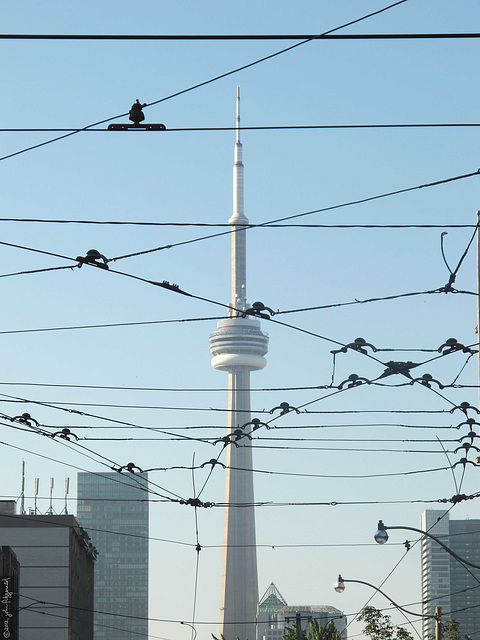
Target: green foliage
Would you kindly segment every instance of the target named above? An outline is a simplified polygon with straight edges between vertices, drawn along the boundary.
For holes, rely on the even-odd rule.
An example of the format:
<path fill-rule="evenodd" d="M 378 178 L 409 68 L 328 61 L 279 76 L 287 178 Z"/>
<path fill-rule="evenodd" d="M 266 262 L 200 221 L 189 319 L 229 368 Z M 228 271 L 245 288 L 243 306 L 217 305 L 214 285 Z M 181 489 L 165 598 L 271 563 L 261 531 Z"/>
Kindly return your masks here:
<path fill-rule="evenodd" d="M 325 628 L 320 626 L 317 620 L 311 619 L 309 622 L 310 630 L 305 629 L 301 629 L 301 640 L 341 640 L 341 637 L 336 628 L 335 624 L 332 619 L 328 623 Z M 296 622 L 292 622 L 292 627 L 286 627 L 285 632 L 283 636 L 283 640 L 297 640 L 297 631 Z"/>
<path fill-rule="evenodd" d="M 468 635 L 461 634 L 459 622 L 454 619 L 450 619 L 443 624 L 443 630 L 444 640 L 470 640 Z"/>
<path fill-rule="evenodd" d="M 399 627 L 392 624 L 390 616 L 382 614 L 380 611 L 373 607 L 365 607 L 362 611 L 358 619 L 366 623 L 363 632 L 373 640 L 413 640 L 413 636 L 403 627 Z"/>

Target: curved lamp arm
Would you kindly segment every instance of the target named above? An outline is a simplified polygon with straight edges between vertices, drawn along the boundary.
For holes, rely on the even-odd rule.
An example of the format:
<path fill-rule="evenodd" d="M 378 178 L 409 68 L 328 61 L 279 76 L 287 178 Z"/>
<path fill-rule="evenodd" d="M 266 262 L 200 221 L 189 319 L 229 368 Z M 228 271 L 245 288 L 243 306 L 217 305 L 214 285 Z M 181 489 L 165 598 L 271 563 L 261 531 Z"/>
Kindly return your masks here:
<path fill-rule="evenodd" d="M 397 608 L 403 611 L 408 614 L 420 617 L 426 619 L 436 619 L 436 615 L 426 615 L 410 611 L 394 602 L 390 597 L 379 588 L 367 582 L 359 580 L 350 579 L 344 580 L 340 574 L 337 582 L 334 586 L 335 591 L 342 593 L 345 589 L 345 583 L 356 583 L 365 585 L 370 587 L 374 589 L 378 592 L 382 594 L 392 604 Z"/>
<path fill-rule="evenodd" d="M 433 539 L 448 553 L 453 557 L 460 562 L 476 569 L 480 569 L 480 566 L 472 563 L 456 554 L 456 553 L 435 536 L 430 533 L 413 527 L 403 526 L 391 526 L 387 527 L 381 519 L 378 524 L 378 529 L 374 537 L 375 541 L 380 544 L 386 543 L 388 539 L 387 529 L 395 530 L 407 530 L 412 531 Z"/>

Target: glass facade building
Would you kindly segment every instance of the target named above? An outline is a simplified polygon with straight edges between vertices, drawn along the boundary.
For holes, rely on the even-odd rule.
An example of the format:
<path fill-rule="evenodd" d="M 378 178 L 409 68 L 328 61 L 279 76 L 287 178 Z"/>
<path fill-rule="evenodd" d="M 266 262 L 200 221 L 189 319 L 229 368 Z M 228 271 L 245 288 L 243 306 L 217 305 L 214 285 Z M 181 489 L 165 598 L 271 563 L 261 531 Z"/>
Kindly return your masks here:
<path fill-rule="evenodd" d="M 147 474 L 121 474 L 116 472 L 95 474 L 82 472 L 78 474 L 78 519 L 88 532 L 99 554 L 95 568 L 94 599 L 94 640 L 147 640 L 148 636 L 148 560 L 149 508 L 147 488 Z"/>
<path fill-rule="evenodd" d="M 298 616 L 301 628 L 310 632 L 309 621 L 314 619 L 324 630 L 332 620 L 342 640 L 347 640 L 346 617 L 343 613 L 334 607 L 325 605 L 312 606 L 306 605 L 288 606 L 285 600 L 276 587 L 273 581 L 258 604 L 257 619 L 257 640 L 282 640 L 287 627 L 291 628 Z"/>
<path fill-rule="evenodd" d="M 451 618 L 459 623 L 460 636 L 478 636 L 480 629 L 480 570 L 464 565 L 446 552 L 436 541 L 424 536 L 421 542 L 422 566 L 422 587 L 423 615 L 431 615 L 435 613 L 435 607 L 441 607 L 443 624 Z M 464 520 L 449 520 L 449 514 L 444 510 L 426 510 L 421 517 L 421 529 L 430 533 L 439 539 L 457 555 L 480 567 L 480 519 Z M 433 619 L 423 619 L 423 639 L 427 640 L 435 634 L 435 624 Z"/>

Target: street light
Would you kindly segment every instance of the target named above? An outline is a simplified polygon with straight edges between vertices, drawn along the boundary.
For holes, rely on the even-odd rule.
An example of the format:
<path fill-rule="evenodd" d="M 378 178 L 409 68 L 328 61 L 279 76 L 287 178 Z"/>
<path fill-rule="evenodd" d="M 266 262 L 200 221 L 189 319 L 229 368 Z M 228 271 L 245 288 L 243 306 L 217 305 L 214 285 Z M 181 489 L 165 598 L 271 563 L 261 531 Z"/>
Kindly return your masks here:
<path fill-rule="evenodd" d="M 413 527 L 403 526 L 391 526 L 387 527 L 382 520 L 379 520 L 378 529 L 374 536 L 375 541 L 379 544 L 385 544 L 388 540 L 389 536 L 386 530 L 406 530 L 413 531 L 427 537 L 431 538 L 436 542 L 448 553 L 458 561 L 463 564 L 465 564 L 476 569 L 480 569 L 480 565 L 476 565 L 461 557 L 457 554 L 434 535 L 428 532 Z"/>
<path fill-rule="evenodd" d="M 351 579 L 345 580 L 339 573 L 338 580 L 334 586 L 335 591 L 339 593 L 343 593 L 345 589 L 345 583 L 356 583 L 368 586 L 380 593 L 392 604 L 398 609 L 410 615 L 414 615 L 423 619 L 435 619 L 435 640 L 442 640 L 442 627 L 441 620 L 442 614 L 441 607 L 435 607 L 435 614 L 428 615 L 410 611 L 399 605 L 380 589 L 374 585 L 364 581 Z"/>
<path fill-rule="evenodd" d="M 381 594 L 386 598 L 397 608 L 403 611 L 408 614 L 424 618 L 436 618 L 436 615 L 426 615 L 410 611 L 399 605 L 394 601 L 385 593 L 379 588 L 367 582 L 359 580 L 350 579 L 346 580 L 339 574 L 337 583 L 334 586 L 335 591 L 339 593 L 343 593 L 345 589 L 345 584 L 346 582 L 362 584 L 370 587 L 374 589 Z"/>

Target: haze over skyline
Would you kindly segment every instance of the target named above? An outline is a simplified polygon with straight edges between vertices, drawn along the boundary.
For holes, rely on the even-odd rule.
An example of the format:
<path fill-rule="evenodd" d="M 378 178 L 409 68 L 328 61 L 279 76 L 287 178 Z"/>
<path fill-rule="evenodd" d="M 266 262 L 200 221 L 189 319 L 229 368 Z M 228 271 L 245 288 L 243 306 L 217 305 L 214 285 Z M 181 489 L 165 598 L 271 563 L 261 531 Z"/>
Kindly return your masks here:
<path fill-rule="evenodd" d="M 419 544 L 406 554 L 401 531 L 382 548 L 372 542 L 377 522 L 418 527 L 422 510 L 457 495 L 478 493 L 477 467 L 459 464 L 465 415 L 454 407 L 466 401 L 478 408 L 477 317 L 475 241 L 469 247 L 477 219 L 479 179 L 477 175 L 344 207 L 337 206 L 478 171 L 478 127 L 451 126 L 353 129 L 248 129 L 273 126 L 389 124 L 478 124 L 478 41 L 446 39 L 312 41 L 252 67 L 173 98 L 167 97 L 283 49 L 293 43 L 270 41 L 102 41 L 2 40 L 4 98 L 0 107 L 4 129 L 77 128 L 127 112 L 134 101 L 156 104 L 144 109 L 146 122 L 166 124 L 166 132 L 84 132 L 2 161 L 1 275 L 57 267 L 67 269 L 2 277 L 0 412 L 12 418 L 28 411 L 49 434 L 68 427 L 81 440 L 44 437 L 22 423 L 2 420 L 2 498 L 19 497 L 22 459 L 26 465 L 26 507 L 33 506 L 34 477 L 40 477 L 39 511 L 48 511 L 50 476 L 55 478 L 54 509 L 64 509 L 63 479 L 80 471 L 102 472 L 131 463 L 150 471 L 150 638 L 189 639 L 194 616 L 199 640 L 219 631 L 225 471 L 219 465 L 190 470 L 220 456 L 227 423 L 226 377 L 211 368 L 208 337 L 225 311 L 230 298 L 230 238 L 227 227 L 186 225 L 226 225 L 231 213 L 236 86 L 241 86 L 246 215 L 253 227 L 247 231 L 248 303 L 261 301 L 278 314 L 261 322 L 270 339 L 267 367 L 253 378 L 252 415 L 269 425 L 253 434 L 259 594 L 273 581 L 289 604 L 326 604 L 342 609 L 351 618 L 374 593 L 357 585 L 338 595 L 332 589 L 338 574 L 379 585 L 392 573 L 382 589 L 401 605 L 421 602 Z M 242 3 L 145 1 L 138 11 L 125 2 L 37 3 L 27 0 L 3 12 L 3 33 L 126 34 L 321 33 L 387 6 L 379 1 Z M 478 30 L 478 2 L 408 1 L 337 33 L 465 33 Z M 2 131 L 2 158 L 61 133 Z M 427 373 L 446 387 L 420 385 L 399 374 L 379 379 L 390 361 L 422 363 L 410 373 L 416 379 Z M 109 260 L 109 269 L 77 268 L 75 259 L 94 247 Z M 461 293 L 429 293 L 359 304 L 363 300 L 434 291 L 444 287 L 469 246 L 452 285 Z M 480 518 L 478 499 L 455 504 L 450 518 Z M 338 351 L 360 336 L 383 352 Z M 452 336 L 471 349 L 440 357 L 439 348 Z M 376 384 L 337 388 L 353 373 Z M 282 416 L 270 411 L 284 401 L 301 411 Z M 144 281 L 175 283 L 196 299 Z M 213 507 L 197 508 L 177 502 L 196 496 Z M 69 513 L 74 512 L 75 482 L 70 483 Z M 348 628 L 349 638 L 362 630 L 357 622 Z M 372 603 L 383 609 L 389 604 L 376 595 Z M 270 226 L 265 222 L 311 213 Z M 396 623 L 405 620 L 397 611 L 389 611 Z M 111 224 L 107 222 L 144 222 L 156 225 Z M 222 127 L 232 130 L 171 130 Z M 20 218 L 63 222 L 22 222 Z"/>

